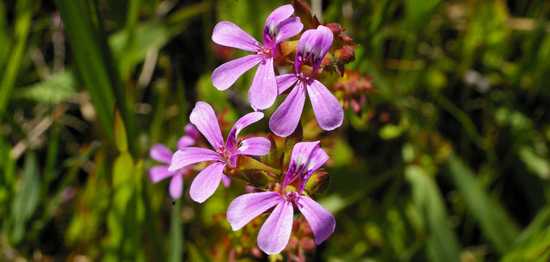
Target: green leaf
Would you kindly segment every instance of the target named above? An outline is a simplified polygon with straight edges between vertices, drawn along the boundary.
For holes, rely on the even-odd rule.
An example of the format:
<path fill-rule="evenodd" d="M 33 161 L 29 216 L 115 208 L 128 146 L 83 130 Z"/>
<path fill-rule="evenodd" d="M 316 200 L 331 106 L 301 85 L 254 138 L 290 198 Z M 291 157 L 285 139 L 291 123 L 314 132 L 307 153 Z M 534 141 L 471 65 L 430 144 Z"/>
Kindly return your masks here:
<path fill-rule="evenodd" d="M 16 243 L 20 242 L 25 234 L 26 228 L 26 224 L 34 212 L 38 205 L 40 190 L 40 181 L 38 173 L 38 169 L 35 155 L 32 153 L 28 153 L 25 160 L 25 164 L 22 178 L 14 198 L 12 205 L 12 209 L 11 216 L 12 220 L 11 235 L 11 242 Z"/>
<path fill-rule="evenodd" d="M 503 262 L 524 261 L 548 261 L 550 258 L 550 207 L 548 206 L 542 209 L 528 227 L 522 231 L 522 232 L 516 240 L 512 248 L 506 252 L 502 260 Z"/>
<path fill-rule="evenodd" d="M 389 124 L 382 127 L 379 132 L 380 137 L 385 140 L 390 140 L 399 137 L 403 132 L 403 128 L 399 126 Z"/>
<path fill-rule="evenodd" d="M 130 75 L 131 71 L 135 65 L 144 60 L 149 50 L 158 50 L 168 42 L 178 31 L 172 30 L 163 23 L 153 21 L 141 24 L 134 29 L 135 33 L 132 40 L 128 40 L 128 31 L 120 31 L 114 34 L 110 37 L 109 42 L 117 59 L 124 80 Z M 128 46 L 128 41 L 132 41 L 132 44 Z"/>
<path fill-rule="evenodd" d="M 23 99 L 27 99 L 42 103 L 46 103 L 54 105 L 64 101 L 76 94 L 75 85 L 75 80 L 72 73 L 69 71 L 62 71 L 52 75 L 47 79 L 27 87 L 22 88 L 15 96 L 15 98 Z"/>
<path fill-rule="evenodd" d="M 529 170 L 543 179 L 548 179 L 550 176 L 550 165 L 547 159 L 545 159 L 536 154 L 532 148 L 525 146 L 519 150 L 519 154 L 521 159 L 525 164 Z"/>
<path fill-rule="evenodd" d="M 168 41 L 185 30 L 192 18 L 209 11 L 210 2 L 204 2 L 191 5 L 180 9 L 166 19 L 168 21 L 150 21 L 139 24 L 136 23 L 137 15 L 137 11 L 135 5 L 139 5 L 140 0 L 132 0 L 130 7 L 127 24 L 125 29 L 114 34 L 109 38 L 109 43 L 117 59 L 122 76 L 125 80 L 130 76 L 133 69 L 136 65 L 144 60 L 148 52 L 152 50 L 158 50 L 164 46 Z"/>
<path fill-rule="evenodd" d="M 406 14 L 404 22 L 405 25 L 416 29 L 420 29 L 424 27 L 427 19 L 429 19 L 431 14 L 436 8 L 440 2 L 440 0 L 424 0 L 420 1 L 404 1 L 405 7 L 405 14 Z"/>
<path fill-rule="evenodd" d="M 449 218 L 440 193 L 437 186 L 431 177 L 419 166 L 408 166 L 405 171 L 406 176 L 412 187 L 414 204 L 423 218 L 429 231 L 428 252 L 431 261 L 459 261 L 460 254 L 458 241 L 448 222 Z"/>
<path fill-rule="evenodd" d="M 115 141 L 119 152 L 124 153 L 128 151 L 128 141 L 126 129 L 122 119 L 121 120 L 120 114 L 116 113 L 115 116 L 115 123 L 114 127 L 115 135 Z"/>
<path fill-rule="evenodd" d="M 476 179 L 472 171 L 456 156 L 451 156 L 448 163 L 449 173 L 453 180 L 459 192 L 464 199 L 466 205 L 472 216 L 476 219 L 480 226 L 483 234 L 493 245 L 499 253 L 503 253 L 509 250 L 514 240 L 518 234 L 518 229 L 503 207 L 483 189 L 480 182 Z"/>

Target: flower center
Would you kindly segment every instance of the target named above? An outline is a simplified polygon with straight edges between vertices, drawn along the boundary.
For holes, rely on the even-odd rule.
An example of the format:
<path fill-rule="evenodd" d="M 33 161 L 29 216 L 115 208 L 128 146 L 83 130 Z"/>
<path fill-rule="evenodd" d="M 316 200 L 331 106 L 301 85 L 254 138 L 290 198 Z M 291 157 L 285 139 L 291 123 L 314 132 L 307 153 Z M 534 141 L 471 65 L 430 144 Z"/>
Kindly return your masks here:
<path fill-rule="evenodd" d="M 293 202 L 291 203 L 297 204 L 297 200 L 298 200 L 300 195 L 298 194 L 300 193 L 294 192 L 287 192 L 286 194 L 286 198 L 289 202 Z"/>
<path fill-rule="evenodd" d="M 271 58 L 273 54 L 272 53 L 272 49 L 267 47 L 261 47 L 257 52 L 257 54 L 262 56 L 267 59 L 267 58 Z"/>
<path fill-rule="evenodd" d="M 309 84 L 314 80 L 314 76 L 313 74 L 309 74 L 304 72 L 300 72 L 296 74 L 296 76 L 300 82 L 307 84 Z"/>
<path fill-rule="evenodd" d="M 234 164 L 232 160 L 233 156 L 233 153 L 229 150 L 224 147 L 222 147 L 216 150 L 216 152 L 223 158 L 224 162 L 228 164 L 232 167 L 234 167 Z"/>

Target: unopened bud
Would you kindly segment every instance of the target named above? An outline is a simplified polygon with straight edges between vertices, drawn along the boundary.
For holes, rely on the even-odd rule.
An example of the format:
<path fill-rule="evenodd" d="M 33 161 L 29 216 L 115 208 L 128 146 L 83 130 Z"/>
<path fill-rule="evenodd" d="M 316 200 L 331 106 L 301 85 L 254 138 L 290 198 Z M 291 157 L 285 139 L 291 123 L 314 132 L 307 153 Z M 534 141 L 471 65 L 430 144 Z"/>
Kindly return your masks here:
<path fill-rule="evenodd" d="M 343 28 L 340 24 L 336 23 L 329 23 L 324 26 L 328 27 L 334 34 L 334 35 L 338 36 L 339 34 L 343 32 Z"/>
<path fill-rule="evenodd" d="M 354 60 L 355 58 L 355 47 L 350 45 L 345 45 L 340 48 L 341 49 L 336 50 L 335 55 L 338 60 L 338 63 L 342 64 L 346 64 Z"/>

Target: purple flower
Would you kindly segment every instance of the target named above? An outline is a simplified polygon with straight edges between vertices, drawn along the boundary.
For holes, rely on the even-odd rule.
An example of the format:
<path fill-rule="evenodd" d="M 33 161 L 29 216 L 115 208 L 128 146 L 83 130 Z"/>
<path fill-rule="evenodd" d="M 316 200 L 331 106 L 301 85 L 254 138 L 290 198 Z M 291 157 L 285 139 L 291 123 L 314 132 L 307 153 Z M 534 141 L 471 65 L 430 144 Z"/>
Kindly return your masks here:
<path fill-rule="evenodd" d="M 224 177 L 224 170 L 227 165 L 230 169 L 236 167 L 237 162 L 239 155 L 261 156 L 265 155 L 269 152 L 271 144 L 269 140 L 263 137 L 253 137 L 247 138 L 239 142 L 238 137 L 239 132 L 246 127 L 262 119 L 264 115 L 260 112 L 255 112 L 249 113 L 237 120 L 233 127 L 228 134 L 227 141 L 224 143 L 219 124 L 213 109 L 208 103 L 202 102 L 197 102 L 190 116 L 190 121 L 208 141 L 214 150 L 197 147 L 185 147 L 178 150 L 173 156 L 168 171 L 178 170 L 193 164 L 201 162 L 212 161 L 209 165 L 200 172 L 194 179 L 190 187 L 190 195 L 193 200 L 197 202 L 202 203 L 213 194 Z"/>
<path fill-rule="evenodd" d="M 169 190 L 170 194 L 173 199 L 177 199 L 181 197 L 183 186 L 183 176 L 190 174 L 191 169 L 187 167 L 171 171 L 168 170 L 173 154 L 171 150 L 164 145 L 160 144 L 155 144 L 150 150 L 150 157 L 163 164 L 154 166 L 149 171 L 149 176 L 152 182 L 156 183 L 169 177 L 173 178 L 170 180 Z M 189 124 L 185 126 L 185 131 L 184 136 L 181 137 L 178 142 L 178 149 L 193 145 L 195 144 L 198 138 L 198 131 L 191 125 Z"/>
<path fill-rule="evenodd" d="M 343 110 L 337 99 L 331 93 L 322 83 L 315 79 L 319 71 L 321 63 L 331 46 L 333 41 L 333 33 L 326 27 L 321 25 L 316 29 L 311 29 L 304 32 L 301 37 L 298 44 L 294 67 L 294 73 L 281 75 L 276 77 L 279 95 L 291 87 L 294 87 L 284 101 L 272 115 L 269 124 L 272 131 L 279 136 L 286 137 L 293 133 L 299 122 L 303 109 L 307 92 L 311 102 L 317 122 L 322 129 L 328 131 L 333 130 L 342 125 L 343 119 Z M 312 72 L 308 75 L 302 71 L 302 66 L 306 64 L 312 66 Z"/>
<path fill-rule="evenodd" d="M 251 36 L 236 25 L 230 22 L 226 21 L 219 22 L 213 30 L 212 39 L 217 44 L 252 52 L 252 54 L 233 60 L 223 64 L 214 70 L 211 77 L 214 86 L 219 90 L 226 90 L 244 73 L 259 64 L 248 94 L 250 102 L 253 108 L 262 110 L 270 107 L 274 102 L 278 94 L 274 68 L 274 58 L 277 52 L 277 45 L 283 41 L 288 39 L 298 34 L 302 30 L 303 26 L 298 17 L 293 16 L 294 10 L 292 5 L 288 4 L 277 8 L 270 14 L 265 23 L 263 35 L 263 43 L 260 43 Z"/>
<path fill-rule="evenodd" d="M 335 218 L 319 204 L 304 194 L 304 186 L 313 173 L 327 161 L 329 157 L 319 145 L 319 141 L 314 142 L 304 142 L 298 143 L 294 146 L 289 166 L 282 183 L 280 192 L 266 192 L 250 193 L 242 195 L 233 200 L 228 208 L 227 219 L 234 231 L 239 230 L 256 217 L 271 208 L 275 207 L 260 229 L 257 240 L 259 248 L 268 254 L 275 254 L 281 252 L 288 243 L 292 229 L 294 207 L 298 208 L 307 221 L 314 235 L 317 246 L 324 241 L 334 232 L 336 223 Z M 294 191 L 287 190 L 288 186 L 295 183 L 299 187 Z"/>
<path fill-rule="evenodd" d="M 170 194 L 173 199 L 177 199 L 181 197 L 183 186 L 183 176 L 184 176 L 190 173 L 191 169 L 187 167 L 172 171 L 168 170 L 173 154 L 167 147 L 161 144 L 155 144 L 150 150 L 150 157 L 157 161 L 161 162 L 163 164 L 152 167 L 149 171 L 149 176 L 152 182 L 156 183 L 169 177 L 172 177 L 169 187 Z M 185 126 L 184 136 L 181 137 L 178 142 L 178 149 L 193 145 L 194 145 L 199 137 L 198 132 L 190 123 Z"/>
<path fill-rule="evenodd" d="M 183 188 L 183 176 L 184 176 L 190 173 L 191 169 L 188 167 L 183 168 L 172 171 L 169 170 L 169 166 L 171 162 L 172 156 L 172 151 L 165 146 L 161 144 L 155 144 L 150 150 L 150 157 L 157 161 L 161 162 L 163 164 L 154 166 L 149 170 L 149 174 L 150 180 L 154 183 L 160 182 L 160 181 L 165 179 L 171 177 L 171 180 L 169 186 L 169 192 L 173 200 L 174 199 L 179 199 L 181 196 Z"/>

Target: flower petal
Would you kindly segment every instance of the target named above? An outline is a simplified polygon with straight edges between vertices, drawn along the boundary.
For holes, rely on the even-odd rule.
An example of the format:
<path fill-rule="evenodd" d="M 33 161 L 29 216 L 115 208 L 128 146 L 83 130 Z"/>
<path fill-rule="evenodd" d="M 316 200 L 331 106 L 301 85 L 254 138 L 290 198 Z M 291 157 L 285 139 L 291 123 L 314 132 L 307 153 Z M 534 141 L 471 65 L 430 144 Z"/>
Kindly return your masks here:
<path fill-rule="evenodd" d="M 186 125 L 184 129 L 185 131 L 184 135 L 178 140 L 178 144 L 177 145 L 178 149 L 182 149 L 181 148 L 190 146 L 195 144 L 200 135 L 199 131 L 195 128 L 193 124 L 190 123 Z"/>
<path fill-rule="evenodd" d="M 279 24 L 279 30 L 276 37 L 276 42 L 277 44 L 282 42 L 295 36 L 301 32 L 303 28 L 303 24 L 300 22 L 300 18 L 298 17 L 293 17 L 288 19 L 281 24 Z"/>
<path fill-rule="evenodd" d="M 320 141 L 314 141 L 312 142 L 300 142 L 296 144 L 293 148 L 290 162 L 294 165 L 299 166 L 306 165 L 306 172 L 313 172 L 322 166 L 329 158 L 325 151 L 320 147 Z"/>
<path fill-rule="evenodd" d="M 216 162 L 211 164 L 200 172 L 194 179 L 190 187 L 189 192 L 191 199 L 199 203 L 202 203 L 214 194 L 222 179 L 225 164 L 221 162 Z"/>
<path fill-rule="evenodd" d="M 178 199 L 181 197 L 183 190 L 183 175 L 181 174 L 177 174 L 173 176 L 170 182 L 169 189 L 170 194 L 173 200 L 174 199 Z"/>
<path fill-rule="evenodd" d="M 332 46 L 333 38 L 333 34 L 331 30 L 324 26 L 320 25 L 317 29 L 312 29 L 304 31 L 301 36 L 298 43 L 297 47 L 297 51 L 295 64 L 295 68 L 298 69 L 306 58 L 313 58 L 312 65 L 315 69 L 319 67 L 323 59 Z"/>
<path fill-rule="evenodd" d="M 343 121 L 344 115 L 342 107 L 336 98 L 320 81 L 314 80 L 307 88 L 308 92 L 317 121 L 319 125 L 323 130 L 330 131 L 335 129 L 341 126 Z"/>
<path fill-rule="evenodd" d="M 151 148 L 149 152 L 150 153 L 150 157 L 155 160 L 166 164 L 169 164 L 171 160 L 172 156 L 172 151 L 165 146 L 161 144 L 156 144 L 151 147 Z"/>
<path fill-rule="evenodd" d="M 238 154 L 256 156 L 260 156 L 267 155 L 269 152 L 271 147 L 271 143 L 269 139 L 262 137 L 253 137 L 242 140 L 238 149 Z"/>
<path fill-rule="evenodd" d="M 217 89 L 222 91 L 227 89 L 232 86 L 239 77 L 247 71 L 262 61 L 262 56 L 254 54 L 255 55 L 249 55 L 229 61 L 219 66 L 212 72 L 211 79 L 214 85 Z"/>
<path fill-rule="evenodd" d="M 194 147 L 185 147 L 187 148 L 180 149 L 175 153 L 173 157 L 170 165 L 168 171 L 175 171 L 184 167 L 197 163 L 207 161 L 222 161 L 222 159 L 218 153 L 212 150 L 204 148 Z"/>
<path fill-rule="evenodd" d="M 315 243 L 318 245 L 324 241 L 334 232 L 336 223 L 334 216 L 319 204 L 310 198 L 306 196 L 301 196 L 298 201 L 298 208 L 308 222 L 309 225 L 314 235 L 315 239 Z"/>
<path fill-rule="evenodd" d="M 293 15 L 294 11 L 294 7 L 290 4 L 286 4 L 286 5 L 281 6 L 273 10 L 267 18 L 266 17 L 265 27 L 276 26 L 280 23 L 288 18 Z"/>
<path fill-rule="evenodd" d="M 318 169 L 328 161 L 329 157 L 327 153 L 321 148 L 317 147 L 312 153 L 310 156 L 309 163 L 308 161 L 307 169 L 308 173 L 312 173 Z"/>
<path fill-rule="evenodd" d="M 255 109 L 263 110 L 269 108 L 274 103 L 278 93 L 277 88 L 277 83 L 275 78 L 275 74 L 273 66 L 273 58 L 268 58 L 261 62 L 258 67 L 251 86 L 249 90 L 248 95 L 251 106 Z"/>
<path fill-rule="evenodd" d="M 251 112 L 238 119 L 233 126 L 229 133 L 227 137 L 226 146 L 226 148 L 230 150 L 234 150 L 236 149 L 237 141 L 238 136 L 241 131 L 248 126 L 261 120 L 264 116 L 265 115 L 261 112 Z"/>
<path fill-rule="evenodd" d="M 231 178 L 229 176 L 225 175 L 223 175 L 222 178 L 222 182 L 225 188 L 228 188 L 231 184 Z"/>
<path fill-rule="evenodd" d="M 286 90 L 294 85 L 298 80 L 298 79 L 295 74 L 284 74 L 276 77 L 276 80 L 278 89 L 278 93 L 279 95 L 286 91 Z"/>
<path fill-rule="evenodd" d="M 247 33 L 238 26 L 230 22 L 226 21 L 221 21 L 214 27 L 212 35 L 212 41 L 220 45 L 236 48 L 252 52 L 256 52 L 261 47 L 260 43 Z"/>
<path fill-rule="evenodd" d="M 164 179 L 173 175 L 173 172 L 171 172 L 168 170 L 168 166 L 162 165 L 158 165 L 160 166 L 153 166 L 153 167 L 149 169 L 149 176 L 150 180 L 154 183 L 156 183 Z"/>
<path fill-rule="evenodd" d="M 195 144 L 196 140 L 189 136 L 185 135 L 186 136 L 183 136 L 179 139 L 177 144 L 177 148 L 180 149 L 191 146 Z"/>
<path fill-rule="evenodd" d="M 287 201 L 283 201 L 278 204 L 262 226 L 258 234 L 257 242 L 260 249 L 270 255 L 280 253 L 285 248 L 289 241 L 293 223 L 293 204 Z"/>
<path fill-rule="evenodd" d="M 282 201 L 284 201 L 280 194 L 275 192 L 259 192 L 257 193 L 251 193 L 242 195 L 234 199 L 230 204 L 227 210 L 227 219 L 234 231 L 241 229 L 243 227 L 256 217 Z"/>
<path fill-rule="evenodd" d="M 297 17 L 292 17 L 294 10 L 291 4 L 287 4 L 277 8 L 270 14 L 266 20 L 264 27 L 264 44 L 274 44 L 272 40 L 275 40 L 275 45 L 297 34 L 302 30 L 303 26 L 300 22 L 300 19 Z"/>
<path fill-rule="evenodd" d="M 190 115 L 190 122 L 193 123 L 203 136 L 205 137 L 215 150 L 222 148 L 224 143 L 219 124 L 215 113 L 213 109 L 209 104 L 205 102 L 200 101 L 196 103 L 196 104 Z"/>
<path fill-rule="evenodd" d="M 294 132 L 300 120 L 304 105 L 305 99 L 305 90 L 302 84 L 298 83 L 285 99 L 283 102 L 272 115 L 269 122 L 270 129 L 277 135 L 282 137 L 286 137 Z"/>

